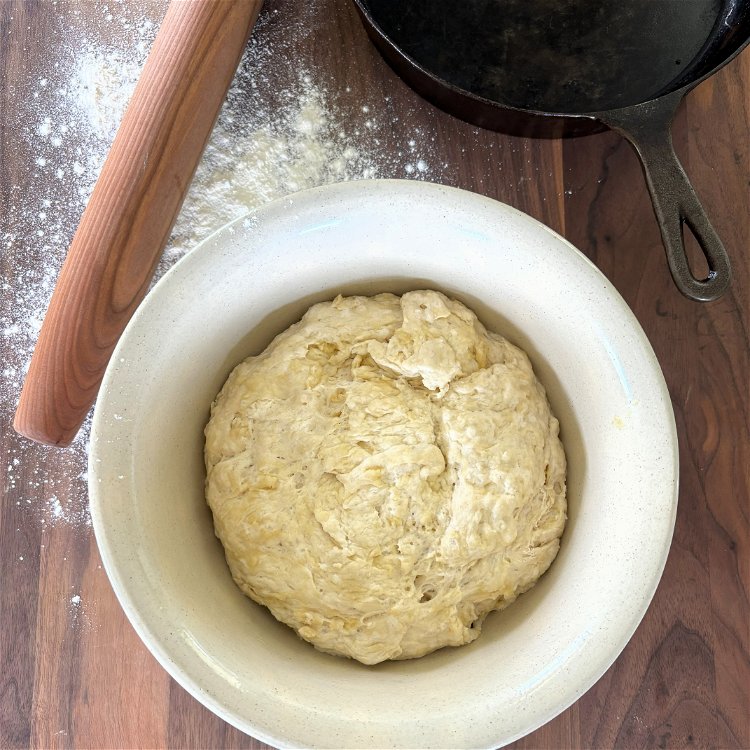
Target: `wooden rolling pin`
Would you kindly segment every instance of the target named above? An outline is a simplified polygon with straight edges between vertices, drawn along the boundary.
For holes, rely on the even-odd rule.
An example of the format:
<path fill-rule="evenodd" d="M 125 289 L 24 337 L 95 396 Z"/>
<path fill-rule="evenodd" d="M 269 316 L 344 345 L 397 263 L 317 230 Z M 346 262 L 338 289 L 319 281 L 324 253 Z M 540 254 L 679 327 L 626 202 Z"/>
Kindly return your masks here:
<path fill-rule="evenodd" d="M 145 294 L 260 9 L 263 0 L 172 0 L 62 267 L 41 331 L 16 411 L 14 427 L 17 432 L 40 443 L 65 447 L 73 440 L 96 397 L 104 372 L 118 339 Z"/>

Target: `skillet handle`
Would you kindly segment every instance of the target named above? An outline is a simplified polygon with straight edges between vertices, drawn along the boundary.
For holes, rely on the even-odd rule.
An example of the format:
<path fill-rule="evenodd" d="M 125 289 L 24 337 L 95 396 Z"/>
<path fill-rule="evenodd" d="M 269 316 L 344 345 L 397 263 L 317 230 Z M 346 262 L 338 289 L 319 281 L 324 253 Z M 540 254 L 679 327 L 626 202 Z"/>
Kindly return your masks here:
<path fill-rule="evenodd" d="M 641 162 L 664 244 L 671 273 L 680 292 L 690 299 L 703 302 L 716 300 L 727 290 L 730 281 L 731 267 L 727 253 L 720 239 L 710 222 L 674 150 L 671 135 L 671 123 L 685 91 L 681 90 L 633 107 L 598 114 L 597 118 L 627 139 L 634 148 Z M 706 279 L 697 279 L 690 269 L 685 247 L 683 232 L 684 223 L 693 232 L 707 261 L 709 273 Z"/>

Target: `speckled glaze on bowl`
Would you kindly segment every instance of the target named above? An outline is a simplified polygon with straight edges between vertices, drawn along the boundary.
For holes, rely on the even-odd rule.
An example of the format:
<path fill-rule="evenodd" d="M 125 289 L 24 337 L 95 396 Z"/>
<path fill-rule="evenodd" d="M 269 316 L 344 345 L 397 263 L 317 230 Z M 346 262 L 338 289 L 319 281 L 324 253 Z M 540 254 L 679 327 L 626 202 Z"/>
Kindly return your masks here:
<path fill-rule="evenodd" d="M 182 260 L 159 282 L 133 318 L 112 358 L 95 411 L 89 476 L 92 517 L 102 559 L 119 600 L 137 632 L 167 671 L 202 703 L 240 729 L 275 746 L 338 748 L 489 748 L 505 744 L 545 723 L 584 693 L 614 661 L 641 620 L 660 578 L 671 540 L 677 498 L 677 444 L 671 402 L 656 358 L 638 323 L 615 289 L 584 256 L 548 228 L 506 205 L 457 189 L 416 182 L 379 181 L 342 184 L 308 191 L 274 203 L 222 229 Z M 471 306 L 487 326 L 527 349 L 559 420 L 569 463 L 569 519 L 558 558 L 537 586 L 504 612 L 490 615 L 477 642 L 417 659 L 369 666 L 319 653 L 242 594 L 231 580 L 203 495 L 202 432 L 212 400 L 235 363 L 260 350 L 313 303 L 343 293 L 403 292 L 414 288 L 437 288 Z"/>

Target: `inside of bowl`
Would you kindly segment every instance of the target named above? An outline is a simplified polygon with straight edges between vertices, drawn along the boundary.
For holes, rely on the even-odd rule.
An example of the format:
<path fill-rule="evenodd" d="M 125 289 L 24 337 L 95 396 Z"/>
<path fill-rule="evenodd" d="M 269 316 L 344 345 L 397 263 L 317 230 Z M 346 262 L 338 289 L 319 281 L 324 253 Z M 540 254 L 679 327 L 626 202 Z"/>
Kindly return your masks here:
<path fill-rule="evenodd" d="M 490 747 L 538 726 L 575 700 L 610 665 L 635 628 L 657 584 L 671 536 L 676 488 L 671 408 L 652 350 L 625 305 L 594 268 L 560 238 L 512 209 L 499 212 L 491 201 L 461 203 L 451 190 L 432 186 L 407 210 L 399 191 L 359 187 L 325 204 L 302 197 L 292 206 L 265 209 L 262 223 L 238 223 L 179 264 L 142 306 L 115 355 L 97 410 L 92 464 L 96 477 L 92 500 L 97 537 L 110 578 L 135 628 L 172 675 L 208 706 L 240 728 L 274 744 L 329 747 Z M 203 431 L 212 401 L 234 364 L 259 351 L 315 302 L 343 293 L 401 292 L 417 288 L 439 289 L 471 306 L 489 329 L 505 335 L 528 352 L 559 420 L 568 461 L 569 520 L 557 560 L 536 586 L 505 611 L 488 616 L 479 640 L 459 649 L 444 649 L 417 660 L 385 663 L 374 667 L 320 653 L 239 592 L 231 578 L 203 496 Z M 452 213 L 445 219 L 445 190 L 451 199 Z M 440 232 L 423 232 L 441 218 Z"/>

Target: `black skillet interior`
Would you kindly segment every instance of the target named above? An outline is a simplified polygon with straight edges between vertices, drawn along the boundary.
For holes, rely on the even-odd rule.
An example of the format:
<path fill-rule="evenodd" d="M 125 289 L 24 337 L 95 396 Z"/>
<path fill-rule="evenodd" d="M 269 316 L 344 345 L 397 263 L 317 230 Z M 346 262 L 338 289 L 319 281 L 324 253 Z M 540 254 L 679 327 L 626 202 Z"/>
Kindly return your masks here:
<path fill-rule="evenodd" d="M 652 99 L 698 81 L 728 60 L 750 37 L 750 0 L 741 0 L 569 0 L 357 0 L 383 35 L 428 73 L 456 88 L 505 107 L 549 113 L 578 114 L 621 108 Z"/>

